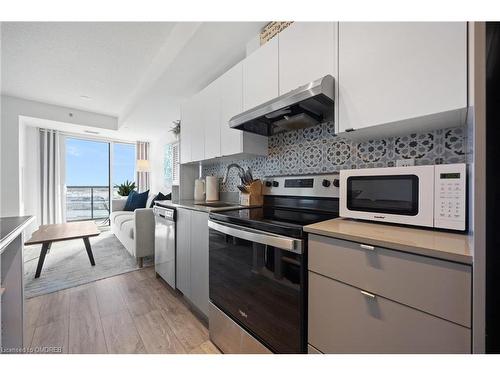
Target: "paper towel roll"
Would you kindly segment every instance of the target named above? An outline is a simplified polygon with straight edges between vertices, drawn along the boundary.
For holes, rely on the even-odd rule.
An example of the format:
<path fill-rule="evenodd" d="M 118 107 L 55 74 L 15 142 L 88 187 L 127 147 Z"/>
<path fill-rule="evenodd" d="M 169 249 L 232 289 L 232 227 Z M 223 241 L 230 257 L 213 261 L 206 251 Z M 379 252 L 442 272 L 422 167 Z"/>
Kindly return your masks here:
<path fill-rule="evenodd" d="M 217 177 L 213 176 L 206 176 L 206 201 L 218 201 L 219 199 L 219 182 Z"/>

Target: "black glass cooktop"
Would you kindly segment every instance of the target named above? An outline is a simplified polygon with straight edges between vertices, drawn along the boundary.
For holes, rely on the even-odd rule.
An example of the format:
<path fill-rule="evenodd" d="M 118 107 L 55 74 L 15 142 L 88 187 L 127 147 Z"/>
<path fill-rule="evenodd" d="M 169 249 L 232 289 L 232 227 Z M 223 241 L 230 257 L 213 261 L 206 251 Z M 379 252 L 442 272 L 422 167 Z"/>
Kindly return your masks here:
<path fill-rule="evenodd" d="M 302 238 L 306 235 L 303 230 L 303 226 L 331 219 L 338 217 L 338 201 L 331 202 L 331 200 L 320 201 L 323 203 L 314 208 L 308 201 L 305 208 L 303 204 L 292 203 L 291 201 L 282 201 L 282 205 L 266 205 L 261 208 L 251 208 L 234 210 L 217 213 L 210 213 L 211 219 L 241 226 L 292 237 L 298 238 Z M 279 203 L 274 201 L 273 203 Z"/>

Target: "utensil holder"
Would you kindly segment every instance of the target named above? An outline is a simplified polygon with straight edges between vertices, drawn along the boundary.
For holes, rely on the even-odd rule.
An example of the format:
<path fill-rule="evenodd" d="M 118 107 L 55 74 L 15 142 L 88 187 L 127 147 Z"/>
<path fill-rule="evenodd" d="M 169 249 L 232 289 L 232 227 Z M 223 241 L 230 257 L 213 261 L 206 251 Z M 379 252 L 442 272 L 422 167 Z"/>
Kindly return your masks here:
<path fill-rule="evenodd" d="M 246 186 L 248 193 L 240 192 L 240 205 L 247 206 L 254 206 L 263 205 L 262 184 L 261 180 L 255 180 L 251 184 Z"/>

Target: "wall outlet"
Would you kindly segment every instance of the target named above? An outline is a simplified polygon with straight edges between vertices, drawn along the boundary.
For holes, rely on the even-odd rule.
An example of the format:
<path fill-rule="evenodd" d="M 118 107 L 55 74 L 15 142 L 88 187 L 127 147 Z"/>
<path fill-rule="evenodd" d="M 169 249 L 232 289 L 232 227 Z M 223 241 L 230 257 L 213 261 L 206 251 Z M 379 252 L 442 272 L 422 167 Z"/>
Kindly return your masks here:
<path fill-rule="evenodd" d="M 396 166 L 398 167 L 402 167 L 413 166 L 415 165 L 415 161 L 412 157 L 412 159 L 401 159 L 396 161 Z"/>

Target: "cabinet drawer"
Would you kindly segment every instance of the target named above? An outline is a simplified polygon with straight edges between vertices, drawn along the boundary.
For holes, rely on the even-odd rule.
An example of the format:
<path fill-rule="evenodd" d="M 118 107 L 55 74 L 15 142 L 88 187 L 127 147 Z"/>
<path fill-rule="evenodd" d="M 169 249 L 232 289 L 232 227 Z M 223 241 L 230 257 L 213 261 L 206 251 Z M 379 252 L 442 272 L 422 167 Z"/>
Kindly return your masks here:
<path fill-rule="evenodd" d="M 314 235 L 309 235 L 309 269 L 313 271 L 359 288 L 443 318 L 467 327 L 471 327 L 471 268 L 465 265 L 378 247 L 373 248 L 358 243 Z"/>
<path fill-rule="evenodd" d="M 359 289 L 314 273 L 309 271 L 309 333 L 308 342 L 323 353 L 470 353 L 470 329 L 461 326 L 389 300 L 379 296 L 372 297 L 362 294 Z"/>

